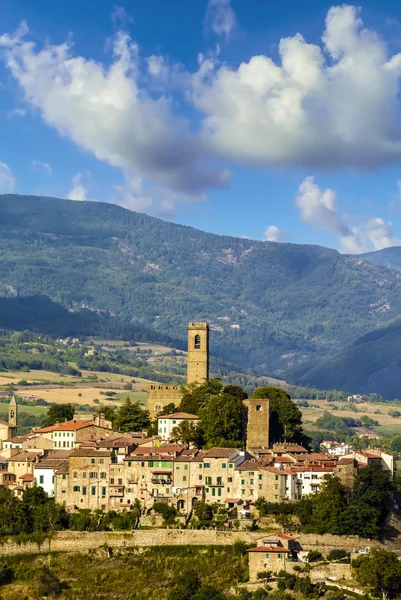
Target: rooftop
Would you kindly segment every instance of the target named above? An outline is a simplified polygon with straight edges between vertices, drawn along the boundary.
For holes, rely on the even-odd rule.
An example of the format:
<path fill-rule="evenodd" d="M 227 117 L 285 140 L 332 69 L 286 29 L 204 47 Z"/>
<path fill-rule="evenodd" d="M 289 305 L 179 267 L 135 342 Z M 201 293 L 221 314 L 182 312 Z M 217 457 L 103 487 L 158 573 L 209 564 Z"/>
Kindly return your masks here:
<path fill-rule="evenodd" d="M 94 420 L 82 421 L 78 420 L 74 419 L 74 420 L 67 421 L 63 423 L 55 424 L 51 426 L 42 428 L 35 431 L 35 433 L 47 433 L 55 431 L 74 431 L 83 428 L 87 427 L 94 424 Z"/>
<path fill-rule="evenodd" d="M 181 419 L 188 419 L 197 420 L 200 418 L 196 415 L 184 412 L 177 412 L 179 413 L 175 413 L 167 415 L 163 415 L 157 418 L 162 419 L 172 420 Z"/>
<path fill-rule="evenodd" d="M 214 447 L 209 450 L 205 453 L 205 458 L 229 458 L 234 454 L 239 452 L 238 448 L 222 448 Z"/>

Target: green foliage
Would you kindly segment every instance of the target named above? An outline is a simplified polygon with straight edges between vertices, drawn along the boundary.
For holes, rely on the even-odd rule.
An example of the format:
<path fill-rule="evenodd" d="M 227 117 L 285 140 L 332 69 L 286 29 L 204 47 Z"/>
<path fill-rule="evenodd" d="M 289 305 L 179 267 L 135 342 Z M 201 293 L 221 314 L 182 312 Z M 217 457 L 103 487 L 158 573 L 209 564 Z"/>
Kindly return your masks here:
<path fill-rule="evenodd" d="M 307 555 L 306 559 L 308 563 L 318 562 L 323 560 L 323 556 L 321 552 L 313 550 L 310 550 Z"/>
<path fill-rule="evenodd" d="M 220 447 L 239 447 L 244 444 L 245 436 L 245 408 L 241 398 L 224 393 L 217 395 L 212 395 L 199 411 L 200 425 L 205 441 L 207 447 L 217 446 Z"/>
<path fill-rule="evenodd" d="M 233 548 L 234 554 L 241 556 L 245 556 L 247 551 L 248 546 L 247 545 L 243 540 L 238 539 L 233 542 Z"/>
<path fill-rule="evenodd" d="M 204 438 L 202 429 L 195 423 L 188 421 L 182 421 L 179 425 L 173 428 L 171 434 L 171 438 L 174 442 L 188 446 L 193 445 L 197 448 L 201 448 L 204 443 Z"/>
<path fill-rule="evenodd" d="M 201 408 L 206 405 L 211 396 L 217 395 L 221 393 L 223 386 L 220 379 L 211 379 L 203 384 L 193 383 L 188 384 L 182 388 L 182 397 L 180 406 L 180 410 L 192 414 L 198 414 Z"/>
<path fill-rule="evenodd" d="M 285 390 L 271 386 L 257 388 L 251 395 L 252 398 L 269 398 L 269 404 L 270 421 L 269 426 L 269 439 L 271 444 L 276 442 L 283 441 L 302 444 L 309 449 L 310 439 L 304 434 L 302 426 L 302 413 Z"/>
<path fill-rule="evenodd" d="M 368 588 L 376 594 L 382 595 L 383 600 L 391 600 L 401 594 L 401 563 L 395 553 L 381 548 L 373 548 L 367 555 L 363 555 L 358 557 L 352 561 L 352 566 L 354 570 L 357 581 Z"/>
<path fill-rule="evenodd" d="M 74 413 L 74 406 L 71 404 L 54 404 L 49 407 L 46 420 L 44 424 L 45 426 L 49 426 L 53 425 L 58 422 L 63 423 L 61 422 L 72 420 Z"/>
<path fill-rule="evenodd" d="M 304 531 L 321 534 L 328 533 L 340 535 L 357 535 L 368 538 L 378 538 L 388 512 L 387 504 L 389 492 L 395 488 L 388 471 L 384 470 L 379 463 L 372 463 L 360 471 L 356 477 L 350 494 L 336 477 L 330 477 L 322 485 L 317 494 L 302 497 L 297 506 L 297 513 Z"/>
<path fill-rule="evenodd" d="M 346 550 L 342 549 L 333 549 L 328 553 L 327 558 L 330 561 L 337 561 L 345 559 L 349 557 L 349 554 Z"/>
<path fill-rule="evenodd" d="M 170 525 L 174 524 L 176 517 L 178 513 L 177 509 L 172 505 L 168 504 L 164 502 L 155 502 L 153 506 L 154 511 L 162 516 L 164 521 L 164 525 Z"/>
<path fill-rule="evenodd" d="M 116 412 L 113 424 L 118 431 L 125 432 L 137 432 L 147 428 L 150 422 L 148 411 L 142 409 L 138 403 L 134 403 L 128 397 Z"/>
<path fill-rule="evenodd" d="M 258 511 L 260 516 L 277 515 L 292 515 L 297 514 L 297 503 L 295 502 L 288 503 L 278 502 L 277 503 L 267 502 L 264 497 L 259 497 L 255 502 L 255 507 Z"/>

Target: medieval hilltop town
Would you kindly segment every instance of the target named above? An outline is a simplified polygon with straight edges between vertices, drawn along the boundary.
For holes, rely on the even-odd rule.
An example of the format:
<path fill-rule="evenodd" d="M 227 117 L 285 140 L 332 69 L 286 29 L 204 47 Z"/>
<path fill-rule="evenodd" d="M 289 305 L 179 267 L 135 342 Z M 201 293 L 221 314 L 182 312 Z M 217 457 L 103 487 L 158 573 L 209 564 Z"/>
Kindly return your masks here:
<path fill-rule="evenodd" d="M 144 431 L 125 433 L 114 431 L 111 423 L 103 414 L 92 416 L 76 414 L 72 420 L 58 423 L 48 427 L 35 428 L 28 434 L 18 436 L 18 408 L 14 395 L 10 401 L 8 422 L 0 421 L 0 485 L 21 498 L 26 488 L 41 486 L 50 497 L 70 511 L 85 509 L 108 511 L 128 511 L 139 503 L 144 516 L 151 513 L 154 504 L 162 502 L 172 506 L 185 518 L 189 517 L 197 501 L 209 504 L 220 503 L 228 509 L 234 509 L 239 518 L 246 522 L 255 509 L 255 503 L 260 497 L 271 503 L 287 503 L 317 492 L 323 481 L 335 474 L 345 486 L 350 488 L 358 472 L 369 464 L 378 463 L 393 476 L 395 472 L 394 456 L 380 450 L 350 451 L 339 457 L 332 451 L 314 453 L 297 444 L 283 443 L 269 444 L 269 398 L 243 400 L 247 415 L 245 448 L 212 447 L 206 450 L 172 442 L 172 431 L 183 422 L 197 423 L 198 415 L 181 412 L 160 414 L 170 403 L 179 406 L 181 399 L 181 387 L 151 384 L 147 391 L 147 408 L 152 418 L 157 419 L 158 434 L 148 438 Z M 261 538 L 256 547 L 250 550 L 250 574 L 255 579 L 258 571 L 272 567 L 277 568 L 289 560 L 297 561 L 307 554 L 292 535 L 279 534 L 275 537 Z M 209 324 L 204 322 L 191 322 L 188 326 L 187 384 L 201 384 L 209 379 Z"/>

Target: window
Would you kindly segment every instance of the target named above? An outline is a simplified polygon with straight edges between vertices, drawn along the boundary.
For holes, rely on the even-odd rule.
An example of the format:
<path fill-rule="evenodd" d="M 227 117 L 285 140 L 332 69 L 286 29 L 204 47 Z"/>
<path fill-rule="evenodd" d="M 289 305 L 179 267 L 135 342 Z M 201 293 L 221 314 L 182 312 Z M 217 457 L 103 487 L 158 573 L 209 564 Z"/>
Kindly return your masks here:
<path fill-rule="evenodd" d="M 270 558 L 270 554 L 268 553 L 266 553 L 265 556 L 265 558 L 269 559 Z"/>
<path fill-rule="evenodd" d="M 120 477 L 118 480 L 118 484 L 121 485 L 122 485 L 122 480 Z"/>
<path fill-rule="evenodd" d="M 217 477 L 217 485 L 222 485 L 222 479 L 221 477 Z"/>
<path fill-rule="evenodd" d="M 106 479 L 106 472 L 101 472 L 100 474 L 100 478 L 102 479 Z"/>
<path fill-rule="evenodd" d="M 54 474 L 52 477 L 52 484 L 54 484 Z"/>
<path fill-rule="evenodd" d="M 262 411 L 262 406 L 260 405 L 256 405 L 255 410 L 259 412 Z"/>
<path fill-rule="evenodd" d="M 241 492 L 242 495 L 245 495 L 245 489 L 242 489 Z"/>
<path fill-rule="evenodd" d="M 210 477 L 206 477 L 205 480 L 206 485 L 210 485 L 212 482 L 212 478 Z"/>
<path fill-rule="evenodd" d="M 96 463 L 96 459 L 95 458 L 91 458 L 91 464 L 95 464 Z"/>
<path fill-rule="evenodd" d="M 183 476 L 183 481 L 186 482 L 187 480 L 187 476 Z"/>
<path fill-rule="evenodd" d="M 39 479 L 39 483 L 42 484 L 44 483 L 44 476 L 42 475 L 40 475 Z"/>
<path fill-rule="evenodd" d="M 232 481 L 232 477 L 228 477 L 228 482 L 231 483 Z"/>
<path fill-rule="evenodd" d="M 132 462 L 130 461 L 128 461 L 128 467 L 131 467 L 132 466 Z"/>
<path fill-rule="evenodd" d="M 259 474 L 258 477 L 259 480 L 262 480 L 263 476 L 264 475 Z"/>
<path fill-rule="evenodd" d="M 229 468 L 233 468 L 233 464 L 231 464 L 233 463 L 229 464 Z"/>
<path fill-rule="evenodd" d="M 203 463 L 200 463 L 199 466 L 200 469 L 203 468 Z"/>
<path fill-rule="evenodd" d="M 198 477 L 199 481 L 202 481 L 203 477 L 204 476 L 200 475 Z"/>
<path fill-rule="evenodd" d="M 200 349 L 201 345 L 201 340 L 200 335 L 196 334 L 194 340 L 194 349 Z"/>
<path fill-rule="evenodd" d="M 104 459 L 103 458 L 99 458 L 99 464 L 104 464 Z"/>
<path fill-rule="evenodd" d="M 278 475 L 275 475 L 275 480 L 278 481 L 279 477 Z"/>
<path fill-rule="evenodd" d="M 205 488 L 206 493 L 210 492 L 209 491 L 209 488 Z"/>
<path fill-rule="evenodd" d="M 227 487 L 227 493 L 230 493 L 230 487 Z"/>
<path fill-rule="evenodd" d="M 210 468 L 210 463 L 204 463 L 204 468 Z"/>
<path fill-rule="evenodd" d="M 106 494 L 106 487 L 102 487 L 101 490 L 102 496 L 105 496 Z"/>
<path fill-rule="evenodd" d="M 96 472 L 90 472 L 89 474 L 89 478 L 93 478 L 92 479 L 97 477 L 97 476 Z"/>
<path fill-rule="evenodd" d="M 278 553 L 277 556 L 278 559 L 281 559 L 282 558 L 282 554 L 280 553 Z"/>
<path fill-rule="evenodd" d="M 148 464 L 149 467 L 153 468 L 154 466 L 154 462 L 153 461 L 149 461 Z"/>
<path fill-rule="evenodd" d="M 222 463 L 222 468 L 224 468 L 225 469 L 227 465 L 225 464 L 227 463 Z"/>
<path fill-rule="evenodd" d="M 259 484 L 259 490 L 262 490 L 263 487 L 262 484 Z"/>
<path fill-rule="evenodd" d="M 96 488 L 97 487 L 93 486 L 91 488 L 91 495 L 94 495 L 92 496 L 96 495 Z"/>
<path fill-rule="evenodd" d="M 111 478 L 110 480 L 110 484 L 113 485 L 114 485 L 114 478 Z"/>
<path fill-rule="evenodd" d="M 87 487 L 85 486 L 83 486 L 82 489 L 82 495 L 86 495 L 87 491 Z"/>
<path fill-rule="evenodd" d="M 86 478 L 87 473 L 85 471 L 83 472 L 82 473 L 82 478 Z"/>
<path fill-rule="evenodd" d="M 222 489 L 220 488 L 218 488 L 218 496 L 221 496 L 222 494 Z"/>
<path fill-rule="evenodd" d="M 176 423 L 176 420 L 173 420 L 173 425 L 177 424 Z"/>
<path fill-rule="evenodd" d="M 78 473 L 77 472 L 73 472 L 73 478 L 76 479 L 78 478 Z"/>
<path fill-rule="evenodd" d="M 66 443 L 67 442 L 63 441 L 63 447 L 66 447 Z"/>
<path fill-rule="evenodd" d="M 80 486 L 74 486 L 73 488 L 73 492 L 79 492 L 80 490 Z"/>
<path fill-rule="evenodd" d="M 254 483 L 254 479 L 250 479 L 250 485 L 253 485 Z"/>
<path fill-rule="evenodd" d="M 243 485 L 245 484 L 245 480 L 243 478 L 241 481 L 242 486 Z"/>
<path fill-rule="evenodd" d="M 188 464 L 184 465 L 184 470 L 188 470 L 188 465 L 186 465 Z"/>
<path fill-rule="evenodd" d="M 66 474 L 62 474 L 62 479 L 65 480 L 66 478 Z"/>
<path fill-rule="evenodd" d="M 215 496 L 216 489 L 213 487 L 212 490 L 212 496 Z"/>

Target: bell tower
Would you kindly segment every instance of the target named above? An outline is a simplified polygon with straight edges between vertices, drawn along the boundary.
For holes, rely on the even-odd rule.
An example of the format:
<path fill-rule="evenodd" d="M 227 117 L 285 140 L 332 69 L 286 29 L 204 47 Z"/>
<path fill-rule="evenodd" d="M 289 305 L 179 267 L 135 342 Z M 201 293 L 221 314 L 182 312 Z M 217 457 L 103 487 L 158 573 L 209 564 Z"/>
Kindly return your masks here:
<path fill-rule="evenodd" d="M 15 396 L 13 395 L 9 404 L 8 415 L 8 423 L 10 427 L 17 427 L 17 410 L 18 412 Z"/>
<path fill-rule="evenodd" d="M 190 322 L 188 326 L 188 343 L 187 366 L 187 383 L 197 382 L 202 383 L 209 379 L 209 324 L 206 322 Z"/>

